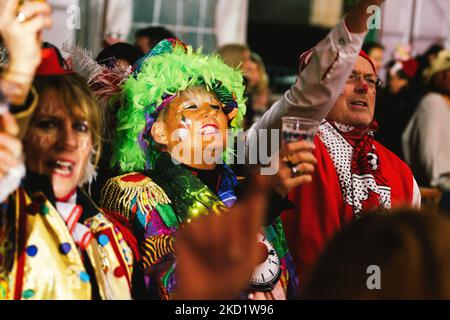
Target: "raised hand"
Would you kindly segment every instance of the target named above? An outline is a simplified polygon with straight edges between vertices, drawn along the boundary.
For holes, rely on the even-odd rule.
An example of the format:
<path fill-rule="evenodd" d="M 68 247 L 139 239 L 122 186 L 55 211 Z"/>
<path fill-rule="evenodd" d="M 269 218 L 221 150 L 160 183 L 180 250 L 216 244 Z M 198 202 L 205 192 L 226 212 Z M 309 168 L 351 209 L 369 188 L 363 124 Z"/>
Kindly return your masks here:
<path fill-rule="evenodd" d="M 9 82 L 13 83 L 21 89 L 20 95 L 16 92 L 10 96 L 11 90 L 3 89 L 3 94 L 9 98 L 10 102 L 21 105 L 24 101 L 34 77 L 35 70 L 39 66 L 41 59 L 41 34 L 42 30 L 51 26 L 51 8 L 47 3 L 39 1 L 28 1 L 18 8 L 19 0 L 0 0 L 0 33 L 9 54 L 9 63 L 7 69 L 2 78 L 4 82 Z"/>
<path fill-rule="evenodd" d="M 19 185 L 21 180 L 25 174 L 25 170 L 23 162 L 22 149 L 22 144 L 18 137 L 19 128 L 14 117 L 9 112 L 6 107 L 0 106 L 0 202 L 3 202 L 9 194 L 15 190 Z"/>
<path fill-rule="evenodd" d="M 374 5 L 380 6 L 385 0 L 360 0 L 352 9 L 348 14 L 345 19 L 346 25 L 348 29 L 351 33 L 361 33 L 367 31 L 367 21 L 372 13 L 367 11 L 367 7 Z"/>
<path fill-rule="evenodd" d="M 22 144 L 17 136 L 19 132 L 19 128 L 14 118 L 7 109 L 3 109 L 4 111 L 0 112 L 0 179 L 2 179 L 9 171 L 12 167 L 17 165 L 21 162 L 22 154 Z"/>
<path fill-rule="evenodd" d="M 0 0 L 0 33 L 2 34 L 3 40 L 8 50 L 10 59 L 9 68 L 14 68 L 14 71 L 25 72 L 29 73 L 35 71 L 39 64 L 41 59 L 41 43 L 40 34 L 42 30 L 51 26 L 51 9 L 50 5 L 44 2 L 36 1 L 27 1 L 17 10 L 19 0 Z"/>

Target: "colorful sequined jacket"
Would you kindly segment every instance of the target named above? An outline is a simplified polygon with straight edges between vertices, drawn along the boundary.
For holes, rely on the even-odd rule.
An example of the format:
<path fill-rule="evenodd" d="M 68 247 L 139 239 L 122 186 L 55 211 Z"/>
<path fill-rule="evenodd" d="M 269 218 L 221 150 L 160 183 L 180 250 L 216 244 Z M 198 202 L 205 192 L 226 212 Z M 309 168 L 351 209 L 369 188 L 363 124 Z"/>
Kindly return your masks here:
<path fill-rule="evenodd" d="M 130 299 L 133 258 L 132 251 L 124 240 L 121 232 L 93 203 L 83 191 L 78 190 L 76 195 L 77 203 L 83 211 L 78 221 L 87 228 L 86 234 L 90 240 L 81 239 L 87 246 L 82 250 L 69 229 L 67 223 L 57 210 L 48 179 L 39 175 L 27 174 L 25 181 L 1 206 L 0 217 L 0 299 L 70 300 L 99 299 Z"/>
<path fill-rule="evenodd" d="M 174 238 L 181 223 L 189 222 L 189 215 L 186 211 L 192 212 L 201 209 L 198 202 L 192 202 L 185 190 L 195 189 L 198 195 L 207 190 L 201 190 L 191 185 L 184 173 L 170 172 L 174 167 L 156 171 L 149 172 L 145 175 L 138 173 L 130 173 L 110 179 L 103 189 L 100 204 L 106 212 L 129 227 L 134 233 L 140 245 L 140 264 L 144 270 L 147 287 L 151 298 L 170 299 L 175 292 L 176 282 L 175 270 L 176 266 L 176 259 L 174 253 Z M 278 217 L 273 224 L 264 228 L 265 237 L 272 243 L 280 258 L 282 274 L 280 280 L 285 293 L 289 297 L 295 295 L 298 289 L 298 281 L 292 259 L 289 253 L 280 219 Z M 230 179 L 223 179 L 217 194 L 221 201 L 222 205 L 231 206 L 236 199 L 233 192 L 230 188 Z M 212 211 L 217 211 L 216 204 L 212 202 L 208 206 L 207 194 L 201 202 Z M 177 184 L 177 180 L 181 181 L 181 184 Z M 235 187 L 236 181 L 231 183 Z M 179 166 L 174 166 L 176 171 Z M 176 194 L 172 193 L 175 188 Z M 227 171 L 232 171 L 225 167 Z M 166 193 L 168 189 L 173 189 Z"/>

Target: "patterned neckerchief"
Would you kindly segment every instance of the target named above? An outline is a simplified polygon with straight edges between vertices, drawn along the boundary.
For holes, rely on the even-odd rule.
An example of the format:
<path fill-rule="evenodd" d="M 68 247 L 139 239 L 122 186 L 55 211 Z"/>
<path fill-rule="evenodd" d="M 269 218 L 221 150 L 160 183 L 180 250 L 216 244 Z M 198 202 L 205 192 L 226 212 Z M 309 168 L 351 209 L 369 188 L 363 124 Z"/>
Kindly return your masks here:
<path fill-rule="evenodd" d="M 344 202 L 344 220 L 347 221 L 360 216 L 363 211 L 376 207 L 386 208 L 390 208 L 391 204 L 390 193 L 391 191 L 381 173 L 381 167 L 375 146 L 373 133 L 377 128 L 376 122 L 362 129 L 331 121 L 325 121 L 320 125 L 319 132 L 319 136 L 326 148 L 332 160 L 337 173 L 343 196 Z"/>

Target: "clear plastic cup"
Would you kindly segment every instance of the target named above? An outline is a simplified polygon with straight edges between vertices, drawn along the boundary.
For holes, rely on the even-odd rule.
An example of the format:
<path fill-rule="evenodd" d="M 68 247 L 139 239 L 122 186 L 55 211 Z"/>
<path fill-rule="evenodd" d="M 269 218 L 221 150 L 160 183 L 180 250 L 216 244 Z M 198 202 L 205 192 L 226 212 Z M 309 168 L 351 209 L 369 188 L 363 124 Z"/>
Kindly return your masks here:
<path fill-rule="evenodd" d="M 314 120 L 305 118 L 297 117 L 282 117 L 282 128 L 283 142 L 287 143 L 305 140 L 313 142 L 314 138 L 317 133 L 319 126 L 319 121 Z"/>

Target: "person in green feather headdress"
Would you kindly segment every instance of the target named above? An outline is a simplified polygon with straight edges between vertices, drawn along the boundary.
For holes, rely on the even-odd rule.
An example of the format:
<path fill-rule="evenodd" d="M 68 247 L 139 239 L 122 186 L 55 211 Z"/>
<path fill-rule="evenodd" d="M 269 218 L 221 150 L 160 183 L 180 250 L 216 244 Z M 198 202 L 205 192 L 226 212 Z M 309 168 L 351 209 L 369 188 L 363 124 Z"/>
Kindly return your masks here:
<path fill-rule="evenodd" d="M 126 174 L 109 180 L 103 188 L 100 203 L 109 216 L 130 227 L 140 246 L 140 265 L 147 280 L 145 284 L 151 295 L 164 299 L 173 298 L 177 286 L 174 241 L 178 228 L 201 216 L 224 213 L 236 203 L 239 185 L 237 177 L 227 164 L 233 155 L 233 151 L 228 142 L 233 141 L 242 125 L 245 112 L 244 83 L 241 72 L 224 64 L 220 57 L 201 54 L 176 39 L 168 39 L 162 41 L 135 65 L 133 74 L 123 85 L 124 104 L 117 113 L 117 125 L 112 162 Z M 297 276 L 285 241 L 280 218 L 268 221 L 257 237 L 263 252 L 263 257 L 255 271 L 249 278 L 249 286 L 242 292 L 241 299 L 250 295 L 257 298 L 274 299 L 285 299 L 298 291 Z M 307 174 L 299 181 L 306 182 Z"/>
<path fill-rule="evenodd" d="M 193 51 L 191 47 L 187 47 L 179 41 L 163 40 L 153 50 L 138 62 L 133 77 L 126 81 L 123 88 L 126 104 L 118 111 L 119 127 L 116 134 L 116 146 L 113 157 L 113 163 L 118 164 L 123 171 L 127 172 L 135 170 L 152 169 L 155 161 L 162 150 L 159 146 L 164 145 L 168 147 L 167 151 L 171 152 L 176 145 L 190 138 L 194 144 L 198 144 L 199 135 L 203 135 L 203 142 L 215 140 L 215 134 L 193 132 L 194 114 L 202 114 L 205 110 L 200 104 L 215 106 L 213 118 L 220 121 L 212 126 L 222 125 L 219 129 L 222 142 L 227 138 L 226 131 L 229 125 L 232 130 L 231 134 L 236 134 L 242 126 L 245 112 L 245 106 L 243 77 L 240 72 L 225 65 L 218 56 L 207 56 Z M 177 110 L 172 112 L 173 108 L 166 108 L 174 103 L 178 105 Z M 135 144 L 138 137 L 139 144 Z M 209 143 L 202 143 L 204 147 Z"/>

